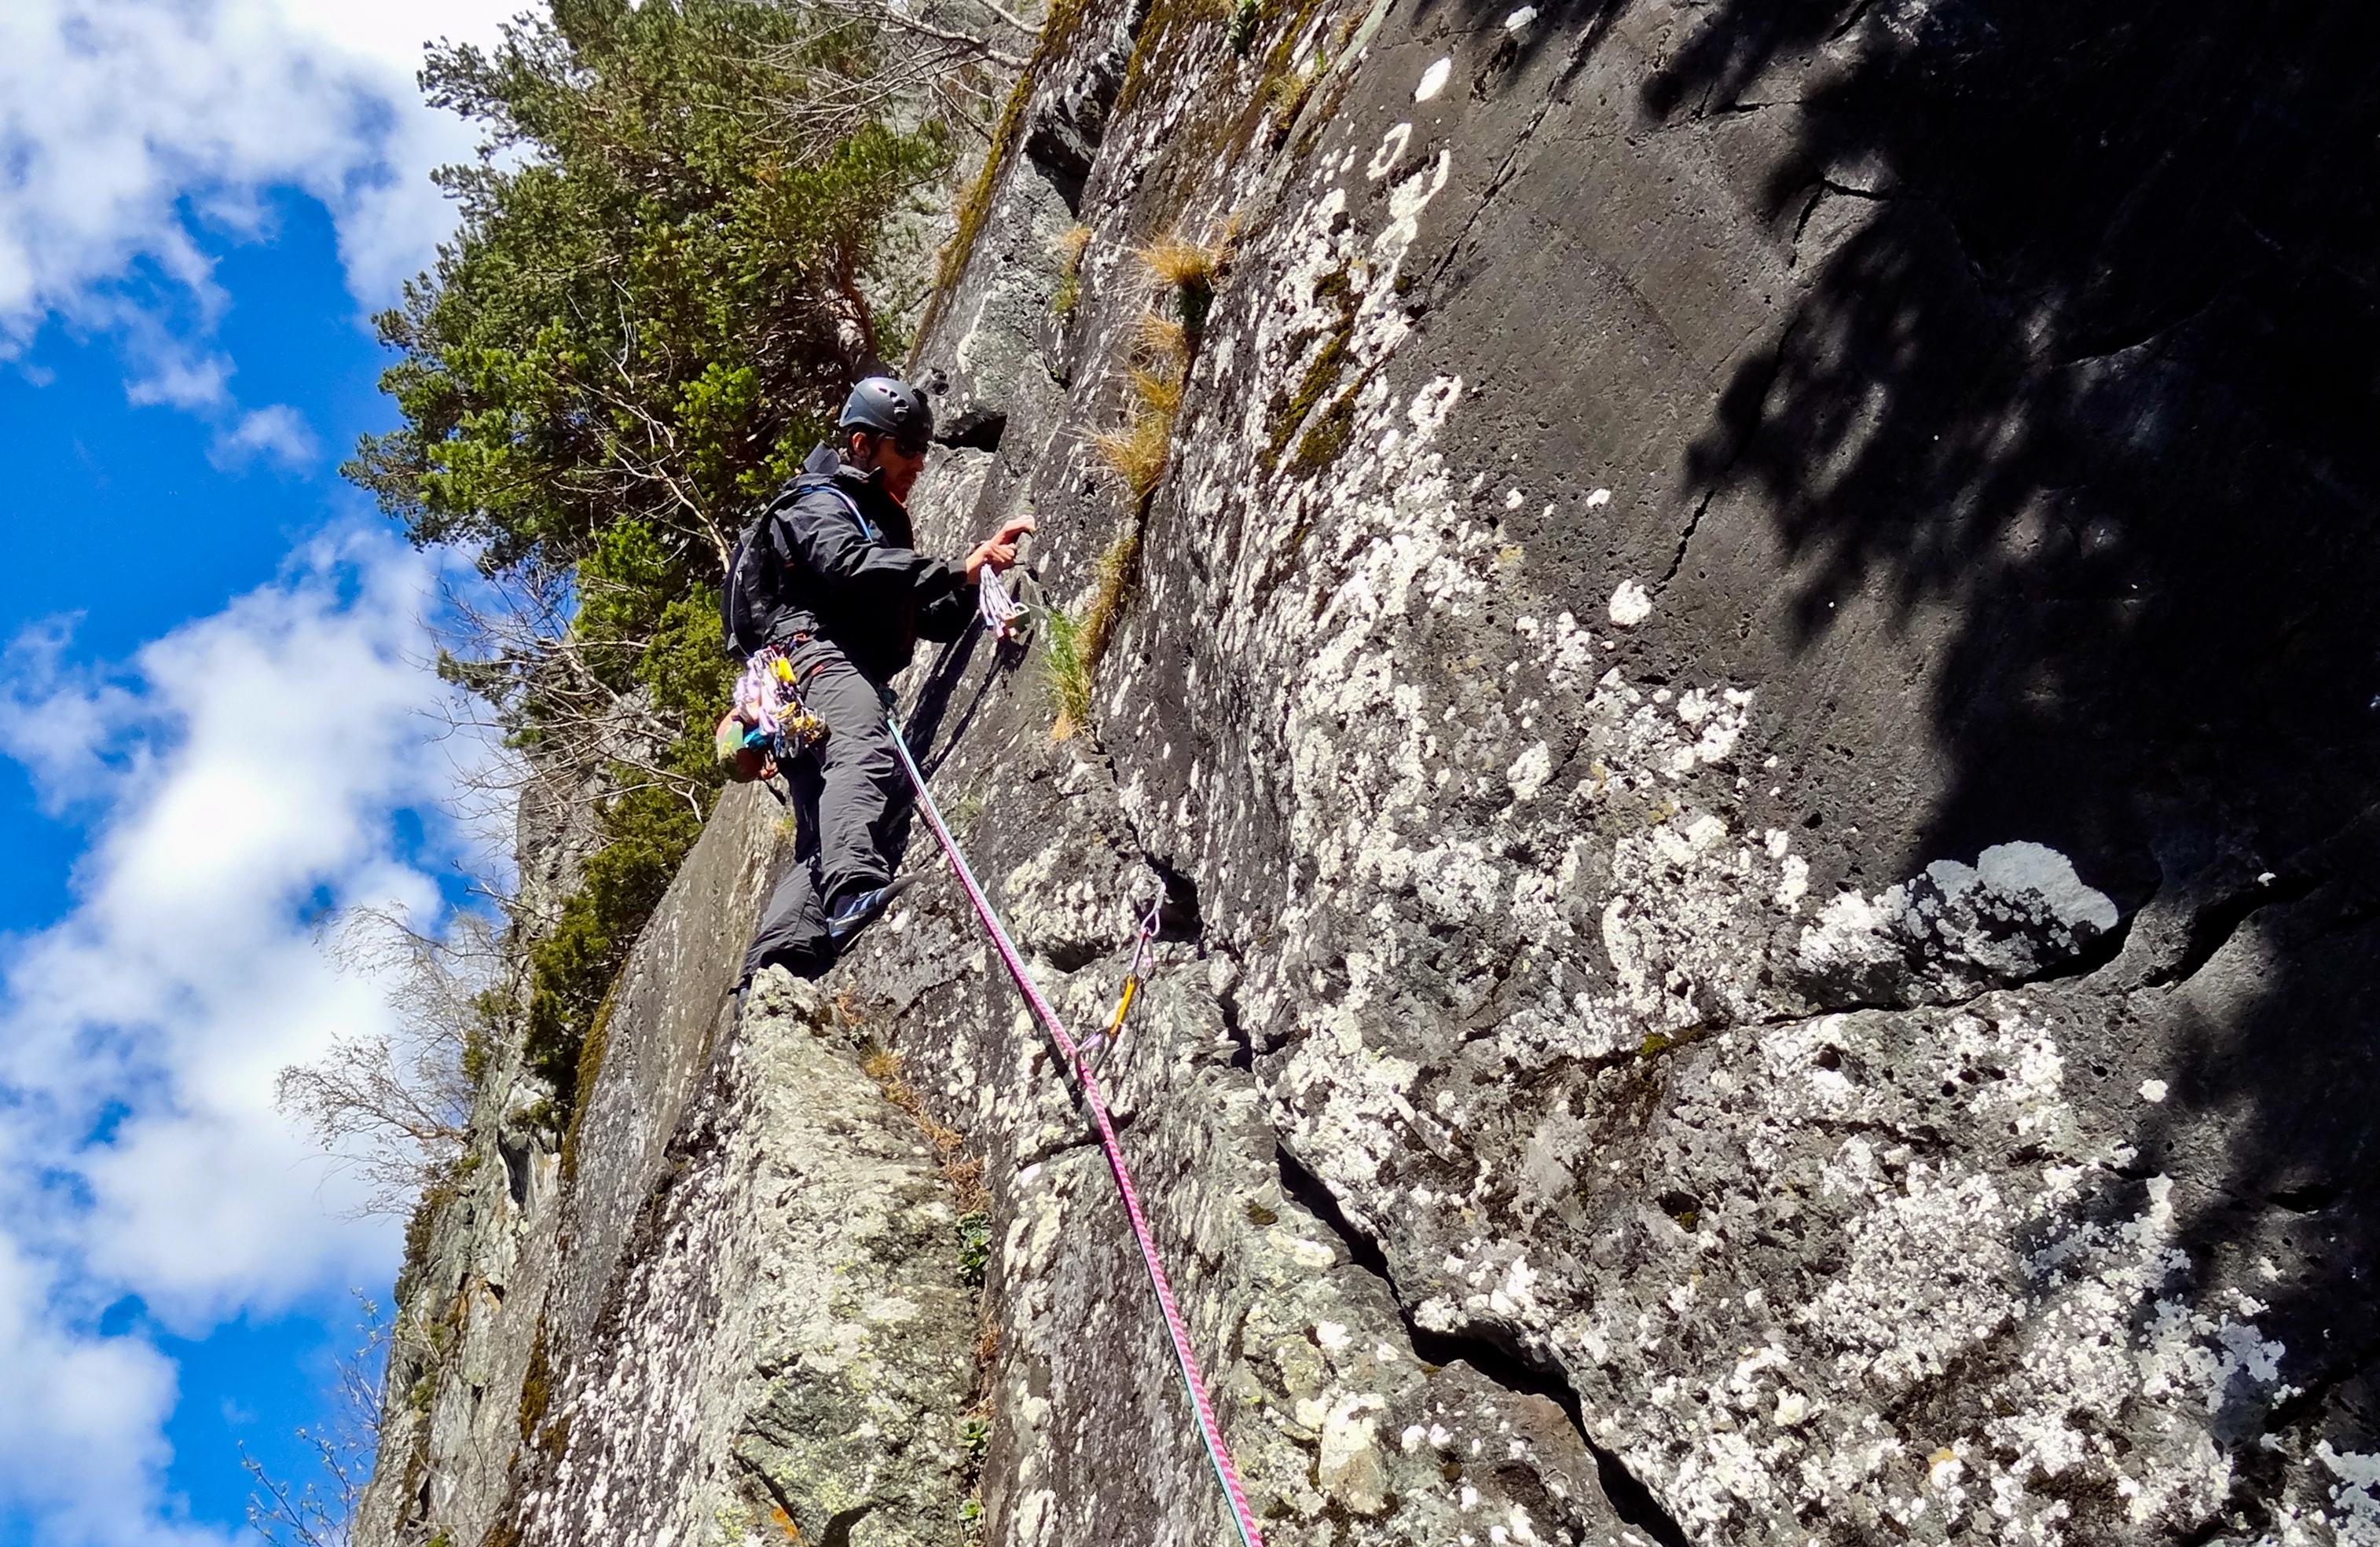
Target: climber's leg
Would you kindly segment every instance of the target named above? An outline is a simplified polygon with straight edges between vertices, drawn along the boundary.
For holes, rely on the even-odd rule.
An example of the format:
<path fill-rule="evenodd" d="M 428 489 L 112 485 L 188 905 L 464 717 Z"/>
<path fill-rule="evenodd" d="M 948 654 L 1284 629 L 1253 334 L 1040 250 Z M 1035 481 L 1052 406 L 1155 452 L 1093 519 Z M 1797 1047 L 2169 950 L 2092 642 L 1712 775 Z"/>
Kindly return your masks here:
<path fill-rule="evenodd" d="M 829 908 L 855 894 L 883 887 L 892 876 L 885 840 L 902 777 L 879 690 L 832 646 L 813 645 L 794 658 L 804 702 L 830 726 L 830 735 L 818 750 L 822 783 L 819 803 L 819 870 L 820 896 Z"/>
<path fill-rule="evenodd" d="M 771 891 L 745 961 L 741 981 L 746 985 L 763 965 L 783 965 L 799 976 L 815 977 L 832 962 L 823 900 L 819 888 L 819 805 L 821 778 L 816 758 L 808 753 L 783 760 L 781 767 L 793 792 L 789 810 L 795 826 L 795 844 L 792 861 Z"/>
<path fill-rule="evenodd" d="M 883 841 L 900 775 L 879 690 L 832 644 L 812 641 L 790 656 L 804 704 L 830 728 L 825 742 L 783 762 L 797 830 L 795 860 L 773 889 L 745 963 L 745 982 L 763 965 L 779 964 L 813 978 L 830 965 L 835 951 L 827 928 L 830 904 L 886 885 L 891 874 Z"/>

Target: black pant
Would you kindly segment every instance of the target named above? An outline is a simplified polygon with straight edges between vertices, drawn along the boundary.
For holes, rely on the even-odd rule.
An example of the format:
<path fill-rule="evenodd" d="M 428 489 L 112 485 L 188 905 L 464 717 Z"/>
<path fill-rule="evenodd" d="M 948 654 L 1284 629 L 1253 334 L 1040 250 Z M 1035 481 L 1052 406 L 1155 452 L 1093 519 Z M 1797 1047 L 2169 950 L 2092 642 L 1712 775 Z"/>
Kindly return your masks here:
<path fill-rule="evenodd" d="M 795 858 L 770 898 L 743 968 L 746 982 L 762 966 L 780 963 L 805 976 L 823 971 L 833 956 L 827 934 L 828 910 L 848 896 L 886 884 L 892 872 L 884 851 L 903 775 L 886 719 L 886 701 L 879 689 L 831 642 L 815 640 L 796 647 L 789 657 L 803 701 L 830 729 L 825 741 L 780 765 L 792 789 L 792 806 L 797 825 Z"/>

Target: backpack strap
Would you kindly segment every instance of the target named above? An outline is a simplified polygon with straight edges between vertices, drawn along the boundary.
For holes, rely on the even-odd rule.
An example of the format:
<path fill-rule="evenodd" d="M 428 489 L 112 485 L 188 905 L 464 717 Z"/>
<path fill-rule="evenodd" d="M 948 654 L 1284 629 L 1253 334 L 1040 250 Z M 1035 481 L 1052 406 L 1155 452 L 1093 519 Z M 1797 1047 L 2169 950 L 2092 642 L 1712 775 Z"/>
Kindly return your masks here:
<path fill-rule="evenodd" d="M 727 652 L 739 659 L 748 659 L 770 643 L 738 628 L 738 621 L 750 606 L 744 586 L 747 555 L 757 542 L 769 553 L 773 553 L 773 544 L 766 528 L 780 518 L 781 502 L 773 503 L 747 527 L 732 550 L 720 596 L 721 637 Z M 793 483 L 795 498 L 815 489 L 831 493 L 850 512 L 863 537 L 870 542 L 882 543 L 882 536 L 866 517 L 856 500 L 828 475 L 804 475 Z M 761 560 L 773 567 L 773 558 Z"/>
<path fill-rule="evenodd" d="M 805 475 L 799 482 L 830 493 L 842 502 L 850 512 L 862 535 L 870 541 L 880 543 L 883 540 L 881 535 L 865 516 L 855 498 L 843 489 L 832 474 Z"/>

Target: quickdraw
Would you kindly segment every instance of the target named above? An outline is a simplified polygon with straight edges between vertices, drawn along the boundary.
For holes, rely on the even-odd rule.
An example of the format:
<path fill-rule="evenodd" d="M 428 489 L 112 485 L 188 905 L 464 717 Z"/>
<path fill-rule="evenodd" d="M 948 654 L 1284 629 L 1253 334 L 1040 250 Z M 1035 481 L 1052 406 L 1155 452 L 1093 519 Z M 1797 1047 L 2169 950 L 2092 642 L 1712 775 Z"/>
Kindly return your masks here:
<path fill-rule="evenodd" d="M 1141 921 L 1133 953 L 1115 1009 L 1105 1027 L 1084 1037 L 1082 1046 L 1094 1070 L 1101 1069 L 1120 1040 L 1125 1021 L 1141 983 L 1148 954 L 1160 928 L 1163 897 L 1161 889 Z"/>
<path fill-rule="evenodd" d="M 829 732 L 826 723 L 805 706 L 798 692 L 798 680 L 783 646 L 771 645 L 753 654 L 735 686 L 734 715 L 778 755 L 792 755 L 824 740 Z"/>
<path fill-rule="evenodd" d="M 896 719 L 887 715 L 895 748 L 929 823 L 955 876 L 1026 1002 L 1076 1076 L 1084 1105 L 1093 1118 L 1155 1293 L 1208 1456 L 1227 1498 L 1243 1547 L 1262 1547 L 1261 1532 L 1220 1428 L 1184 1321 L 1166 1275 L 1086 1046 L 1076 1042 L 1031 977 L 1014 944 L 947 827 Z M 1143 955 L 1136 949 L 1134 970 L 1111 1030 L 1119 1030 L 1130 1003 Z M 1155 909 L 1143 927 L 1142 950 L 1154 934 Z"/>

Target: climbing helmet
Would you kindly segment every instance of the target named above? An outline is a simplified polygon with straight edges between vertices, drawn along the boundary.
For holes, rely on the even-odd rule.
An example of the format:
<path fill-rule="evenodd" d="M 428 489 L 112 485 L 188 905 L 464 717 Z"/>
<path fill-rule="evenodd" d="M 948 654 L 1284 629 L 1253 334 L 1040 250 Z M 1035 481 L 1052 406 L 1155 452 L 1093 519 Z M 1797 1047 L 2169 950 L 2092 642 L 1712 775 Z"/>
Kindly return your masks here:
<path fill-rule="evenodd" d="M 934 430 L 932 410 L 922 390 L 892 377 L 875 376 L 863 379 L 852 388 L 838 423 L 844 429 L 858 429 L 890 437 L 906 456 L 923 455 Z"/>

